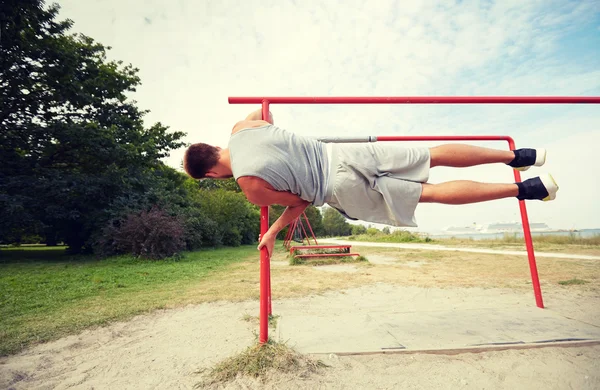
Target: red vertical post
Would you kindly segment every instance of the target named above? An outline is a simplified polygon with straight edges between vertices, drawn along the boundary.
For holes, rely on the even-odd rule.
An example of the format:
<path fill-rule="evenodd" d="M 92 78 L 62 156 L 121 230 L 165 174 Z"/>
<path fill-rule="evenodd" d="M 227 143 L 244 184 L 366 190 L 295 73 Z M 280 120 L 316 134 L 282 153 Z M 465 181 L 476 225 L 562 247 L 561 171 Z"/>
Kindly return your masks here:
<path fill-rule="evenodd" d="M 267 248 L 262 248 L 260 252 L 260 318 L 259 341 L 262 344 L 268 341 L 268 329 L 269 315 L 271 314 L 270 283 L 270 260 Z M 261 207 L 260 225 L 261 237 L 265 235 L 269 228 L 269 211 L 268 207 Z M 269 100 L 262 100 L 262 116 L 263 120 L 269 121 Z"/>
<path fill-rule="evenodd" d="M 531 276 L 535 299 L 537 307 L 544 308 L 541 289 L 536 262 L 532 239 L 526 206 L 526 205 L 524 200 L 518 200 L 521 216 L 525 242 L 527 251 Z M 515 182 L 521 182 L 520 172 L 513 169 Z M 512 138 L 508 138 L 509 149 L 512 150 L 516 149 L 514 141 Z"/>

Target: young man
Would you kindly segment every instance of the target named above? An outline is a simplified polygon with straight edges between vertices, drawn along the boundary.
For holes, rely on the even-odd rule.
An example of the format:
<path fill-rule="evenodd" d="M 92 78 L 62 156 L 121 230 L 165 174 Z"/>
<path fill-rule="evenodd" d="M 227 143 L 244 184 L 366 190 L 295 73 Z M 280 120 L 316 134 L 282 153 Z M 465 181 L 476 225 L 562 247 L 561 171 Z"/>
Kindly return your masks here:
<path fill-rule="evenodd" d="M 558 186 L 550 174 L 532 178 L 519 183 L 483 183 L 463 180 L 434 184 L 428 184 L 429 169 L 436 166 L 467 167 L 484 164 L 503 163 L 519 170 L 526 170 L 533 166 L 543 166 L 547 152 L 543 149 L 523 149 L 505 151 L 461 144 L 448 144 L 430 148 L 421 147 L 403 148 L 394 143 L 330 144 L 289 132 L 260 119 L 261 111 L 257 110 L 233 127 L 228 147 L 224 149 L 201 143 L 190 146 L 184 155 L 184 170 L 195 179 L 207 178 L 222 179 L 234 177 L 249 201 L 260 206 L 280 205 L 288 207 L 261 239 L 259 248 L 266 247 L 271 256 L 277 233 L 300 215 L 308 205 L 321 206 L 328 203 L 348 218 L 397 226 L 417 226 L 414 215 L 418 203 L 466 204 L 512 197 L 522 199 L 547 201 L 555 199 Z"/>

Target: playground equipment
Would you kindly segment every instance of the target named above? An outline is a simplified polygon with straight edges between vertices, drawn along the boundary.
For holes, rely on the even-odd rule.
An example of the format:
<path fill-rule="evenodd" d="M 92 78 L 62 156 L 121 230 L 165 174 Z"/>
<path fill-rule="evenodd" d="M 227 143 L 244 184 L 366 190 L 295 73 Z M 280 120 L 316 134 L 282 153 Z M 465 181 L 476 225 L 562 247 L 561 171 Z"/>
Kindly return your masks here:
<path fill-rule="evenodd" d="M 600 96 L 592 97 L 562 96 L 523 96 L 519 97 L 503 96 L 459 96 L 453 97 L 433 96 L 431 97 L 228 97 L 229 104 L 262 104 L 262 118 L 269 118 L 269 110 L 270 104 L 600 104 Z M 320 138 L 323 142 L 373 142 L 396 141 L 506 141 L 510 150 L 516 149 L 515 143 L 512 137 L 504 135 L 490 136 L 467 136 L 380 136 Z M 268 317 L 272 314 L 270 272 L 270 261 L 267 250 L 263 248 L 260 255 L 260 319 L 259 340 L 261 344 L 268 341 Z M 527 252 L 535 299 L 537 307 L 544 308 L 528 217 L 525 201 L 518 200 Z M 261 207 L 261 235 L 266 233 L 269 227 L 268 218 L 268 207 Z M 520 171 L 513 170 L 515 182 L 521 182 Z"/>
<path fill-rule="evenodd" d="M 351 245 L 319 245 L 309 221 L 304 212 L 292 222 L 283 243 L 284 247 L 289 250 L 291 256 L 295 252 L 298 252 L 293 256 L 297 258 L 336 257 L 355 256 L 359 256 L 359 253 L 350 253 Z M 305 222 L 312 236 L 309 236 L 305 227 Z M 295 241 L 303 245 L 293 245 L 291 241 Z M 311 237 L 315 244 L 311 244 Z M 303 244 L 306 239 L 306 245 Z M 302 218 L 304 216 L 304 222 Z"/>

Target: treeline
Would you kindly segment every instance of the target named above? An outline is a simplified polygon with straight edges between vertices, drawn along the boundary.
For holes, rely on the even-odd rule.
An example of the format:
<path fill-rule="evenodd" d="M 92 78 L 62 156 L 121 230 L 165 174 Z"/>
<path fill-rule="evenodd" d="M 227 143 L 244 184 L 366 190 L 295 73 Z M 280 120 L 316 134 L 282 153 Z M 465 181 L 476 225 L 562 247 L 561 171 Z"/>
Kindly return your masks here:
<path fill-rule="evenodd" d="M 86 35 L 68 33 L 74 23 L 69 20 L 57 21 L 58 5 L 45 6 L 40 0 L 11 0 L 3 2 L 0 45 L 0 244 L 43 243 L 49 245 L 66 244 L 72 253 L 91 252 L 106 255 L 129 253 L 154 258 L 169 256 L 182 250 L 256 243 L 259 235 L 259 208 L 247 202 L 234 180 L 197 182 L 160 161 L 172 151 L 186 146 L 182 140 L 185 134 L 158 123 L 146 127 L 143 120 L 146 113 L 127 97 L 140 83 L 138 69 L 118 61 L 107 61 L 107 48 Z M 309 207 L 306 212 L 317 235 L 349 235 L 351 227 L 338 212 L 328 209 L 323 217 L 315 207 Z M 271 223 L 281 214 L 283 208 L 271 207 Z"/>

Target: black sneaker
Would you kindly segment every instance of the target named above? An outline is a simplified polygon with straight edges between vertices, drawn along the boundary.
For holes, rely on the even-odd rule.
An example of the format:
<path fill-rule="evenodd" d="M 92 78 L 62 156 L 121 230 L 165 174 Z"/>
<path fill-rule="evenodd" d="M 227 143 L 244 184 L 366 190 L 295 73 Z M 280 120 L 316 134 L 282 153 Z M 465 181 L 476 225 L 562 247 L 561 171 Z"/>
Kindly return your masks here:
<path fill-rule="evenodd" d="M 510 166 L 519 171 L 524 171 L 528 170 L 532 166 L 541 166 L 545 163 L 546 159 L 546 149 L 540 148 L 536 149 L 528 148 L 518 149 L 512 151 L 515 153 L 515 159 L 508 164 Z"/>
<path fill-rule="evenodd" d="M 517 184 L 519 188 L 519 193 L 517 197 L 520 200 L 538 200 L 547 201 L 554 200 L 559 187 L 554 179 L 549 173 L 538 177 L 531 178 Z"/>

